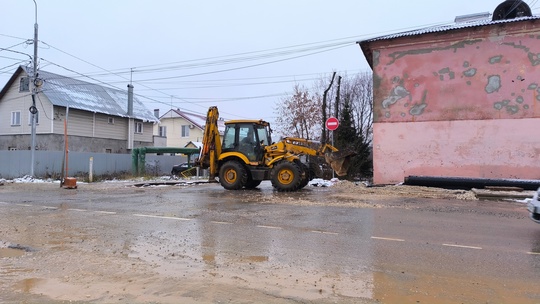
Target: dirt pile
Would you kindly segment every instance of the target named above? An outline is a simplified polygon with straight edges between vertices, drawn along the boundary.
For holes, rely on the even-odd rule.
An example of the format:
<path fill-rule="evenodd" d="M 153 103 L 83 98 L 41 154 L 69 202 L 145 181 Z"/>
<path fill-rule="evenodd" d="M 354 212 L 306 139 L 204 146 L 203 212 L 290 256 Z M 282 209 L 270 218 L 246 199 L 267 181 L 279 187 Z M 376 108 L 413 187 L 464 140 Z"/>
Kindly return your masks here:
<path fill-rule="evenodd" d="M 370 187 L 361 182 L 355 183 L 347 181 L 339 181 L 333 185 L 333 189 L 338 192 L 340 196 L 353 197 L 363 196 L 365 198 L 377 199 L 378 198 L 393 198 L 397 197 L 418 198 L 452 199 L 469 200 L 477 200 L 475 193 L 471 191 L 461 190 L 450 190 L 446 189 L 416 186 L 393 185 Z"/>

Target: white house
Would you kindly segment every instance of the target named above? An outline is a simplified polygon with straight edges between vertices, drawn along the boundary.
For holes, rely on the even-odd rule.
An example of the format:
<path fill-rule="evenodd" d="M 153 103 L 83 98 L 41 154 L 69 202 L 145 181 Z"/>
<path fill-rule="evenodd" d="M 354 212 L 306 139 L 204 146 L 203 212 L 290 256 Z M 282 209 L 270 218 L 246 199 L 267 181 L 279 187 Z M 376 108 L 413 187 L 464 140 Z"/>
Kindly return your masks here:
<path fill-rule="evenodd" d="M 167 141 L 167 147 L 186 147 L 189 143 L 202 142 L 203 139 L 204 129 L 206 122 L 206 114 L 202 114 L 189 112 L 178 109 L 171 109 L 161 116 L 160 117 L 160 125 L 159 123 L 157 134 L 166 135 Z M 225 127 L 224 120 L 220 119 L 218 122 L 218 127 L 221 135 L 223 134 Z"/>

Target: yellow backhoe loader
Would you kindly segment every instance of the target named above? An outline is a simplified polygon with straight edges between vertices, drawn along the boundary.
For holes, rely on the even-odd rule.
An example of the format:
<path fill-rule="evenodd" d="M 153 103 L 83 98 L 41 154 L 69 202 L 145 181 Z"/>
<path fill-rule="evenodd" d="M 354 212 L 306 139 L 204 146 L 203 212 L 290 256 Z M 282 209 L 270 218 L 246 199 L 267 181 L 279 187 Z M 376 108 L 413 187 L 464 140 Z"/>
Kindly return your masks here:
<path fill-rule="evenodd" d="M 222 142 L 218 128 L 219 113 L 217 107 L 209 107 L 203 138 L 203 147 L 195 165 L 209 170 L 209 181 L 214 182 L 218 178 L 221 185 L 226 189 L 230 190 L 249 189 L 257 187 L 264 180 L 270 180 L 274 188 L 279 191 L 296 191 L 306 186 L 310 180 L 314 178 L 319 170 L 315 170 L 312 166 L 301 161 L 302 158 L 313 157 L 324 157 L 326 161 L 339 176 L 346 175 L 349 164 L 348 160 L 356 153 L 348 151 L 340 151 L 336 148 L 327 144 L 322 145 L 317 142 L 299 138 L 286 137 L 277 142 L 272 142 L 270 124 L 262 120 L 233 120 L 225 122 L 225 129 Z"/>

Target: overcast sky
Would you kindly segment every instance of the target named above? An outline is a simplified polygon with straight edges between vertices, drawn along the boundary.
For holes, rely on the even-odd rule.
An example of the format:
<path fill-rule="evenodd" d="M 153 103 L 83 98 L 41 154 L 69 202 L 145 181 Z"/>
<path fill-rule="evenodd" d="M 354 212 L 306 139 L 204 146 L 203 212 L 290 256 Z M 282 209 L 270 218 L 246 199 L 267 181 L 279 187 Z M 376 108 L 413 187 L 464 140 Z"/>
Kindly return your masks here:
<path fill-rule="evenodd" d="M 158 107 L 162 114 L 172 107 L 205 114 L 209 106 L 217 105 L 224 118 L 261 118 L 273 122 L 275 115 L 275 104 L 292 92 L 295 83 L 309 87 L 319 78 L 328 76 L 334 71 L 348 75 L 370 70 L 356 41 L 368 38 L 432 25 L 450 23 L 459 15 L 493 11 L 503 0 L 459 0 L 445 1 L 423 0 L 388 0 L 378 1 L 344 0 L 207 0 L 192 1 L 178 0 L 103 0 L 81 1 L 59 0 L 36 0 L 39 31 L 39 68 L 50 72 L 125 89 L 132 76 L 136 93 L 151 111 Z M 0 48 L 10 50 L 0 50 L 0 85 L 3 86 L 19 64 L 29 65 L 34 46 L 26 42 L 33 39 L 35 18 L 34 0 L 0 0 Z M 539 0 L 527 0 L 535 15 L 540 12 Z"/>

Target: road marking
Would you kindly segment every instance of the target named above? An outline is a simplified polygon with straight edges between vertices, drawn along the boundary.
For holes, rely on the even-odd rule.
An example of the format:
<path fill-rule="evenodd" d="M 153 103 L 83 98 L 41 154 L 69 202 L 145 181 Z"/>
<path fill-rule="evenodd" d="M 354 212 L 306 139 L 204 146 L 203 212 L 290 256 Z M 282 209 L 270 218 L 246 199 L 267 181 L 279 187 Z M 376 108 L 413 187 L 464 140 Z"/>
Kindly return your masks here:
<path fill-rule="evenodd" d="M 25 204 L 18 204 L 20 203 L 16 204 L 16 205 L 26 207 L 30 207 L 33 205 Z"/>
<path fill-rule="evenodd" d="M 140 214 L 133 214 L 133 216 L 142 217 L 156 218 L 163 219 L 169 219 L 185 221 L 190 221 L 191 219 L 175 217 L 163 216 L 150 215 Z"/>
<path fill-rule="evenodd" d="M 70 211 L 71 211 L 86 212 L 88 210 L 83 209 L 71 208 L 66 209 Z"/>
<path fill-rule="evenodd" d="M 9 203 L 5 202 L 0 202 L 0 204 L 7 205 Z"/>
<path fill-rule="evenodd" d="M 474 249 L 479 250 L 483 249 L 481 247 L 469 246 L 462 245 L 450 244 L 443 244 L 443 246 L 453 247 L 469 249 Z"/>
<path fill-rule="evenodd" d="M 310 232 L 315 233 L 323 234 L 332 235 L 339 235 L 339 233 L 331 232 L 323 231 L 313 230 Z"/>
<path fill-rule="evenodd" d="M 260 225 L 255 226 L 261 228 L 276 229 L 284 229 L 281 227 L 270 226 Z"/>
<path fill-rule="evenodd" d="M 49 206 L 41 206 L 45 209 L 48 209 L 57 210 L 58 208 L 59 207 Z"/>
<path fill-rule="evenodd" d="M 527 254 L 532 255 L 540 255 L 540 252 L 527 252 Z"/>
<path fill-rule="evenodd" d="M 116 214 L 116 212 L 104 211 L 95 211 L 96 213 L 107 214 Z"/>
<path fill-rule="evenodd" d="M 220 224 L 229 225 L 233 223 L 218 221 L 211 221 L 211 223 Z"/>
<path fill-rule="evenodd" d="M 383 240 L 390 241 L 404 242 L 405 241 L 404 239 L 388 238 L 382 237 L 378 237 L 372 236 L 371 239 Z"/>

